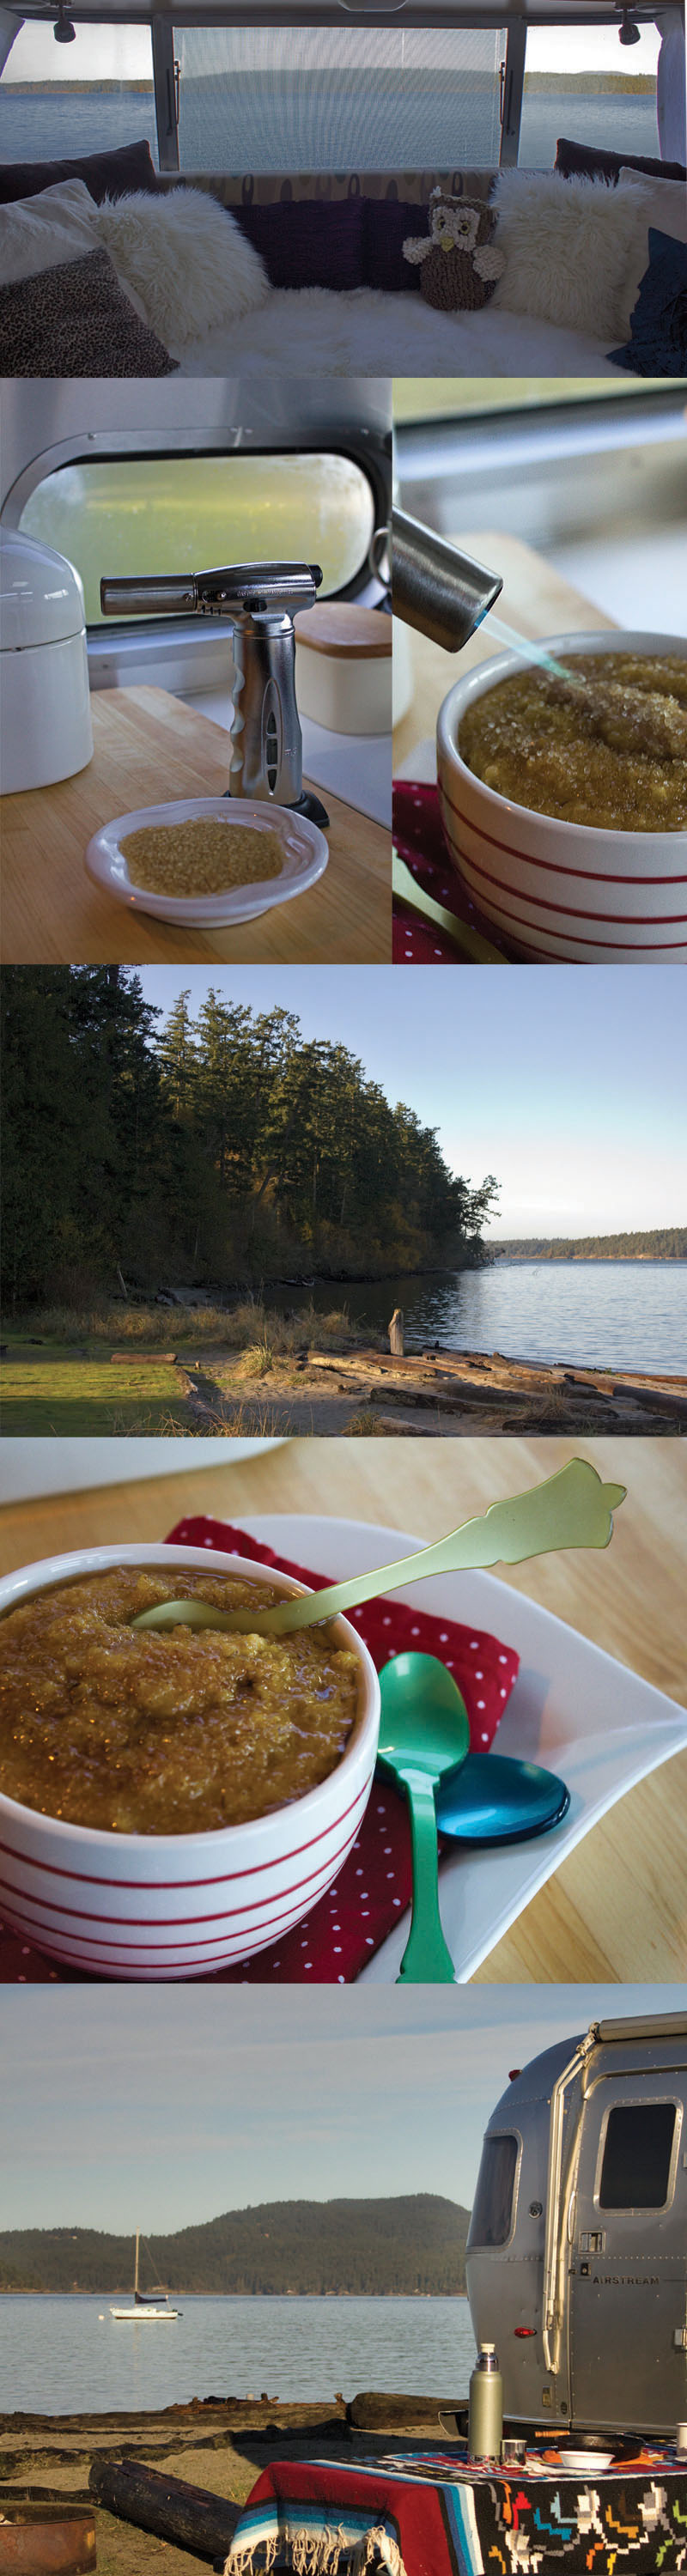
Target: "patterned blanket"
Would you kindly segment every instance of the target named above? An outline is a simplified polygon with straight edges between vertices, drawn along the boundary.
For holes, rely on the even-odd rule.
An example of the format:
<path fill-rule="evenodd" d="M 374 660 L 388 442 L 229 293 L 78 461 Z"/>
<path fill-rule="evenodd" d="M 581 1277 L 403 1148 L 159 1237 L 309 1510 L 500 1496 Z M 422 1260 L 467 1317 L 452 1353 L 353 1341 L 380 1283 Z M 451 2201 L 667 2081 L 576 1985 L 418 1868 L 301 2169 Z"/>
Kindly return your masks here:
<path fill-rule="evenodd" d="M 601 2474 L 564 2472 L 561 2461 L 529 2453 L 525 2465 L 514 2470 L 468 2467 L 457 2455 L 424 2446 L 384 2459 L 342 2466 L 340 2462 L 272 2463 L 258 2481 L 242 2514 L 224 2576 L 269 2576 L 269 2571 L 293 2571 L 293 2576 L 389 2576 L 676 2576 L 687 2569 L 687 2463 L 666 2444 L 651 2444 Z"/>

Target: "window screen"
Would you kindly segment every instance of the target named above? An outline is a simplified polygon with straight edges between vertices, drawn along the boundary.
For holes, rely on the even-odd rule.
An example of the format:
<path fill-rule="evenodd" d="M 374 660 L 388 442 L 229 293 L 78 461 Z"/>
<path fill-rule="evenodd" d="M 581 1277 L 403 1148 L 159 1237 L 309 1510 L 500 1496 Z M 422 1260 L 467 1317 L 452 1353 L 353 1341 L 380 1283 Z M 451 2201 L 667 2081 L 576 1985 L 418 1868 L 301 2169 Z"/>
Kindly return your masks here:
<path fill-rule="evenodd" d="M 516 2135 L 487 2136 L 484 2143 L 469 2234 L 469 2247 L 497 2246 L 505 2243 L 510 2235 L 513 2219 L 514 2188 L 518 2153 L 518 2141 Z"/>
<path fill-rule="evenodd" d="M 150 28 L 77 24 L 75 41 L 69 47 L 55 44 L 52 23 L 24 22 L 15 38 L 0 81 L 0 159 L 33 159 L 77 156 L 107 150 L 147 137 L 157 165 L 157 151 Z"/>
<path fill-rule="evenodd" d="M 675 2103 L 656 2102 L 614 2107 L 610 2112 L 606 2134 L 599 2197 L 600 2206 L 606 2208 L 658 2208 L 666 2204 L 676 2115 Z"/>
<path fill-rule="evenodd" d="M 307 453 L 128 459 L 80 463 L 58 469 L 37 486 L 24 508 L 20 524 L 27 534 L 46 541 L 77 567 L 84 585 L 87 624 L 100 623 L 99 585 L 102 575 L 187 572 L 218 564 L 269 558 L 319 561 L 324 575 L 321 597 L 341 590 L 354 580 L 366 561 L 374 524 L 373 491 L 363 468 L 344 454 Z"/>
<path fill-rule="evenodd" d="M 524 87 L 518 156 L 521 167 L 544 170 L 553 168 L 558 138 L 564 136 L 588 147 L 659 157 L 656 78 L 659 38 L 656 26 L 641 26 L 638 44 L 621 49 L 617 28 L 570 27 L 528 30 Z"/>
<path fill-rule="evenodd" d="M 361 28 L 356 24 L 345 28 L 235 29 L 184 28 L 175 30 L 175 48 L 180 64 L 179 153 L 182 168 L 261 174 L 428 169 L 497 165 L 500 154 L 499 67 L 506 41 L 500 30 Z"/>

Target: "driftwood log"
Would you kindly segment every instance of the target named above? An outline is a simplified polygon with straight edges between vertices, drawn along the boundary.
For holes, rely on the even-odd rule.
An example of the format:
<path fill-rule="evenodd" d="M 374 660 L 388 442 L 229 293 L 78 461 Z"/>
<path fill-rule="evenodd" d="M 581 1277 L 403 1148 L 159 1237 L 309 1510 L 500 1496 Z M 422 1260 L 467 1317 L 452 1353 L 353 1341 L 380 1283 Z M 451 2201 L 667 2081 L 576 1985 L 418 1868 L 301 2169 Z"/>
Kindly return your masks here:
<path fill-rule="evenodd" d="M 240 2506 L 163 2472 L 152 2471 L 134 2460 L 94 2460 L 88 2485 L 100 2504 L 113 2514 L 167 2541 L 194 2551 L 196 2556 L 212 2561 L 228 2553 L 241 2511 Z"/>
<path fill-rule="evenodd" d="M 403 1310 L 396 1308 L 393 1314 L 388 1327 L 391 1355 L 396 1356 L 404 1356 L 404 1323 Z"/>

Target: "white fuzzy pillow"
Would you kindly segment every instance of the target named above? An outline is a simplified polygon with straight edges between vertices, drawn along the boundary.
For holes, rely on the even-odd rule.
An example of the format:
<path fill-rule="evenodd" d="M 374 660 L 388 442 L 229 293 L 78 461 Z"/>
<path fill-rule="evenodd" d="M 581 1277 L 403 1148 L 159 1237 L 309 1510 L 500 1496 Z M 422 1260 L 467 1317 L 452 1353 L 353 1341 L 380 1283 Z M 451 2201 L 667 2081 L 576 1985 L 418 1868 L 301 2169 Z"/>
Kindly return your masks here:
<path fill-rule="evenodd" d="M 491 199 L 497 211 L 496 244 L 506 255 L 506 267 L 490 303 L 585 333 L 607 341 L 627 334 L 632 301 L 630 277 L 646 235 L 643 192 L 609 188 L 604 181 L 581 177 L 568 180 L 553 172 L 540 174 L 515 169 L 500 171 Z"/>
<path fill-rule="evenodd" d="M 269 280 L 263 262 L 233 217 L 210 193 L 182 187 L 161 195 L 138 192 L 112 201 L 108 197 L 96 211 L 100 241 L 110 255 L 120 282 L 164 344 L 181 346 L 218 324 L 235 320 L 263 303 L 269 292 Z"/>
<path fill-rule="evenodd" d="M 19 282 L 98 248 L 97 209 L 84 183 L 75 179 L 54 184 L 35 196 L 0 206 L 0 282 L 7 284 Z"/>

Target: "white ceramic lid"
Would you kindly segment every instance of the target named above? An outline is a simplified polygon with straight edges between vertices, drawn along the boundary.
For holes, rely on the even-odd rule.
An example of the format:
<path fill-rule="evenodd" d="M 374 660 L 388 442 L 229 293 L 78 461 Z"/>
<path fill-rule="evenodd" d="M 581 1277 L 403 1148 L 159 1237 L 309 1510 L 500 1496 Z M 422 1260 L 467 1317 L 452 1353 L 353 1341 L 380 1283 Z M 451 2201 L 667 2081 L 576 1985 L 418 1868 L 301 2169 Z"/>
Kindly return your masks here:
<path fill-rule="evenodd" d="M 64 557 L 20 532 L 0 530 L 0 650 L 25 649 L 79 635 L 85 630 L 83 590 L 78 573 Z"/>

